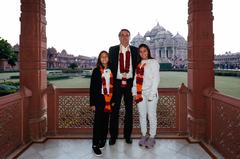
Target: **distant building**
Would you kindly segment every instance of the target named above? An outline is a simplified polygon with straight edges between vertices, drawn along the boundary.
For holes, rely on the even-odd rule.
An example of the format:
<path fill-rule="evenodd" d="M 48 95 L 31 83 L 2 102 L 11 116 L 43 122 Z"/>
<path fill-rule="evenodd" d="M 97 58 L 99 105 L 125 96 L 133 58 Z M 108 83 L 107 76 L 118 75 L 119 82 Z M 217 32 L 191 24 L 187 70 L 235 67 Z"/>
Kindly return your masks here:
<path fill-rule="evenodd" d="M 218 69 L 240 69 L 240 52 L 235 53 L 227 52 L 225 54 L 219 55 L 215 55 L 215 61 L 214 59 L 215 67 Z"/>
<path fill-rule="evenodd" d="M 151 31 L 147 31 L 144 36 L 140 35 L 140 33 L 139 33 L 132 39 L 131 44 L 137 47 L 142 43 L 143 43 L 147 44 L 150 48 L 153 57 L 159 61 L 159 63 L 171 63 L 173 67 L 178 68 L 185 68 L 187 65 L 187 41 L 178 32 L 174 37 L 172 33 L 161 26 L 160 26 L 158 22 L 157 24 Z"/>
<path fill-rule="evenodd" d="M 66 50 L 62 50 L 61 53 L 57 52 L 55 48 L 52 47 L 47 49 L 48 57 L 47 65 L 48 69 L 61 69 L 68 68 L 71 63 L 76 63 L 78 66 L 78 68 L 91 69 L 95 67 L 96 65 L 97 60 L 96 57 L 90 57 L 79 55 L 80 56 L 75 56 L 67 53 Z"/>
<path fill-rule="evenodd" d="M 8 64 L 8 60 L 4 59 L 0 59 L 0 71 L 10 71 L 15 69 L 10 65 Z"/>
<path fill-rule="evenodd" d="M 97 62 L 97 58 L 95 57 L 90 57 L 79 55 L 80 56 L 75 56 L 67 53 L 66 50 L 62 50 L 61 53 L 57 52 L 57 50 L 56 49 L 52 47 L 47 49 L 47 69 L 63 69 L 68 68 L 71 63 L 76 63 L 78 66 L 78 68 L 89 69 L 91 69 L 95 67 Z M 13 46 L 14 52 L 17 54 L 18 60 L 16 63 L 16 66 L 12 67 L 12 66 L 8 64 L 8 60 L 2 59 L 0 59 L 0 71 L 18 71 L 19 69 L 19 58 L 20 60 L 19 53 L 19 45 L 17 44 Z"/>

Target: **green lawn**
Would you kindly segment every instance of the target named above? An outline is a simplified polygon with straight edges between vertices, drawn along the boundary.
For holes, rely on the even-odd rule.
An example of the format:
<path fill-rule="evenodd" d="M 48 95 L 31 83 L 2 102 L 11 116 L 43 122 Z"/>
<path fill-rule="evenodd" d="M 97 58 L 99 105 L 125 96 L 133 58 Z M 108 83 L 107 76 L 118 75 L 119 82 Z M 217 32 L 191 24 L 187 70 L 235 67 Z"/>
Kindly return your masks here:
<path fill-rule="evenodd" d="M 240 78 L 234 77 L 219 76 L 215 76 L 215 84 L 217 89 L 221 92 L 228 95 L 233 96 L 240 98 Z M 185 72 L 160 72 L 160 87 L 178 87 L 182 84 L 180 83 L 185 83 L 186 86 L 187 84 L 187 73 Z M 75 87 L 84 88 L 89 88 L 90 82 L 90 78 L 74 77 L 70 79 L 59 80 L 53 81 L 50 82 L 52 83 L 58 87 L 65 88 L 77 88 Z M 1 79 L 5 79 L 10 77 L 12 75 L 18 75 L 18 73 L 0 73 L 0 81 L 1 83 Z"/>
<path fill-rule="evenodd" d="M 161 76 L 160 87 L 176 87 L 180 86 L 182 82 L 184 83 L 188 83 L 185 81 L 187 80 L 186 77 L 187 74 L 182 72 L 176 72 L 175 74 L 171 72 L 161 72 Z M 52 81 L 50 82 L 54 84 L 58 87 L 68 88 L 68 87 L 72 88 L 77 87 L 85 88 L 89 88 L 90 84 L 90 78 L 75 77 L 73 78 L 64 80 L 60 80 Z"/>
<path fill-rule="evenodd" d="M 19 74 L 18 72 L 14 72 L 12 73 L 0 73 L 0 80 L 6 79 L 10 78 L 10 76 L 20 75 Z"/>
<path fill-rule="evenodd" d="M 219 76 L 215 76 L 215 84 L 216 90 L 217 88 L 220 92 L 224 92 L 223 93 L 228 95 L 233 96 L 240 98 L 240 78 L 238 77 L 233 77 Z"/>

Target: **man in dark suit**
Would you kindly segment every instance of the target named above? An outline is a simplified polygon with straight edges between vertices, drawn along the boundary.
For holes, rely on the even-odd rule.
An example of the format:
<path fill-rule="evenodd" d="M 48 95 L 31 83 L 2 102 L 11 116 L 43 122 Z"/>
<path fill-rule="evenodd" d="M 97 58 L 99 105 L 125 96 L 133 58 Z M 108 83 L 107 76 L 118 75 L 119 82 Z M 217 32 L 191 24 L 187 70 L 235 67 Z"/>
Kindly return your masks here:
<path fill-rule="evenodd" d="M 115 100 L 110 119 L 110 135 L 111 137 L 109 141 L 109 145 L 114 145 L 118 137 L 119 121 L 119 113 L 122 96 L 123 96 L 125 108 L 124 127 L 124 136 L 126 143 L 131 144 L 132 142 L 131 136 L 133 123 L 132 115 L 133 109 L 133 97 L 131 91 L 133 85 L 133 81 L 137 64 L 139 57 L 138 50 L 136 47 L 129 45 L 130 37 L 130 32 L 126 29 L 122 29 L 119 34 L 120 45 L 110 47 L 109 52 L 110 62 L 111 62 L 110 66 L 113 73 L 114 79 L 114 91 L 113 95 Z"/>

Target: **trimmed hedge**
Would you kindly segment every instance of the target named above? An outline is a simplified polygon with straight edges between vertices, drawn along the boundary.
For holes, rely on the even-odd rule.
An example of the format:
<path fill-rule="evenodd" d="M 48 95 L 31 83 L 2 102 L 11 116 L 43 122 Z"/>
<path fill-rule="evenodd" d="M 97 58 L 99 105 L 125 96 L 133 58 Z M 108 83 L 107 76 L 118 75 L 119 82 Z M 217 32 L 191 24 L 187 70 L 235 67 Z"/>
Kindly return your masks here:
<path fill-rule="evenodd" d="M 0 84 L 11 85 L 12 86 L 19 87 L 20 83 L 21 82 L 14 82 L 10 81 L 6 81 L 2 83 L 0 83 Z"/>
<path fill-rule="evenodd" d="M 19 75 L 12 75 L 14 76 L 10 76 L 10 79 L 19 79 Z"/>
<path fill-rule="evenodd" d="M 229 76 L 236 77 L 240 77 L 240 71 L 236 71 L 222 70 L 215 70 L 214 72 L 216 73 L 213 73 L 217 76 Z M 187 72 L 187 69 L 167 69 L 169 70 L 165 69 L 165 70 L 160 69 L 160 71 L 166 71 L 181 72 Z"/>
<path fill-rule="evenodd" d="M 52 75 L 47 77 L 47 80 L 51 80 L 49 81 L 54 80 L 67 79 L 71 77 L 67 75 L 63 75 L 59 74 L 57 75 Z M 10 79 L 19 79 L 19 76 L 11 76 Z M 19 85 L 19 84 L 18 83 L 18 85 Z"/>
<path fill-rule="evenodd" d="M 215 70 L 215 75 L 220 76 L 227 76 L 240 77 L 240 71 L 236 71 L 222 70 Z M 171 68 L 171 64 L 169 63 L 164 63 L 160 64 L 160 71 L 168 71 L 183 72 L 187 72 L 187 70 L 185 69 L 173 69 Z M 48 80 L 53 80 L 66 79 L 71 78 L 67 75 L 57 74 L 55 75 L 51 75 L 49 76 L 48 74 Z M 84 71 L 82 70 L 77 70 L 67 69 L 62 71 L 65 73 L 79 73 Z M 19 75 L 13 75 L 15 76 L 10 76 L 10 79 L 19 79 Z"/>
<path fill-rule="evenodd" d="M 240 77 L 240 71 L 236 71 L 222 70 L 215 70 L 215 75 L 222 76 L 231 76 Z"/>
<path fill-rule="evenodd" d="M 166 72 L 166 71 L 173 72 L 187 72 L 187 69 L 166 69 L 162 70 L 160 67 L 160 71 L 163 72 L 163 71 Z"/>
<path fill-rule="evenodd" d="M 17 70 L 12 70 L 6 71 L 0 70 L 0 73 L 9 73 L 20 72 Z"/>
<path fill-rule="evenodd" d="M 17 92 L 17 91 L 19 87 L 17 86 L 12 85 L 8 85 L 6 84 L 7 82 L 3 83 L 1 83 L 0 86 L 0 96 L 2 96 L 10 94 Z M 9 81 L 8 83 L 10 84 Z"/>
<path fill-rule="evenodd" d="M 57 75 L 55 76 L 48 76 L 47 79 L 48 81 L 55 80 L 68 79 L 71 77 L 67 75 Z"/>
<path fill-rule="evenodd" d="M 161 63 L 159 64 L 160 66 L 160 71 L 165 71 L 172 70 L 172 64 L 170 63 Z"/>
<path fill-rule="evenodd" d="M 15 93 L 18 91 L 16 90 L 1 90 L 0 88 L 0 96 L 3 96 Z"/>
<path fill-rule="evenodd" d="M 63 69 L 62 72 L 65 73 L 82 73 L 83 70 L 81 69 L 73 69 L 67 68 L 69 69 Z"/>

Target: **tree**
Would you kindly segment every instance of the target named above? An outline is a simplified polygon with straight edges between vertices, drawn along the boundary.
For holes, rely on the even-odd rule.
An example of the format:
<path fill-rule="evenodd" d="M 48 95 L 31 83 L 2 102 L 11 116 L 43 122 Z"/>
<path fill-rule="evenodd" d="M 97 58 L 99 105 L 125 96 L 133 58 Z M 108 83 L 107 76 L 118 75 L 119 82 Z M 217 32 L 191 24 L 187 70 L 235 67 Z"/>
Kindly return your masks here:
<path fill-rule="evenodd" d="M 11 44 L 8 43 L 6 39 L 5 41 L 4 39 L 0 37 L 0 59 L 7 59 L 8 60 L 12 54 L 14 54 L 13 48 L 12 48 Z"/>
<path fill-rule="evenodd" d="M 48 59 L 54 58 L 57 54 L 57 50 L 53 47 L 47 49 Z"/>
<path fill-rule="evenodd" d="M 8 60 L 8 64 L 12 66 L 12 67 L 16 66 L 16 61 L 18 60 L 17 57 L 16 53 L 12 53 L 14 54 L 10 55 L 10 58 Z"/>
<path fill-rule="evenodd" d="M 48 55 L 49 54 L 57 54 L 57 50 L 53 47 L 49 48 L 47 50 Z"/>
<path fill-rule="evenodd" d="M 71 63 L 69 66 L 69 68 L 74 69 L 78 67 L 79 66 L 75 63 Z"/>
<path fill-rule="evenodd" d="M 8 60 L 8 64 L 12 66 L 12 67 L 16 65 L 17 58 L 17 54 L 14 52 L 13 48 L 9 42 L 8 44 L 7 40 L 4 40 L 4 39 L 0 37 L 0 59 L 4 59 Z"/>

